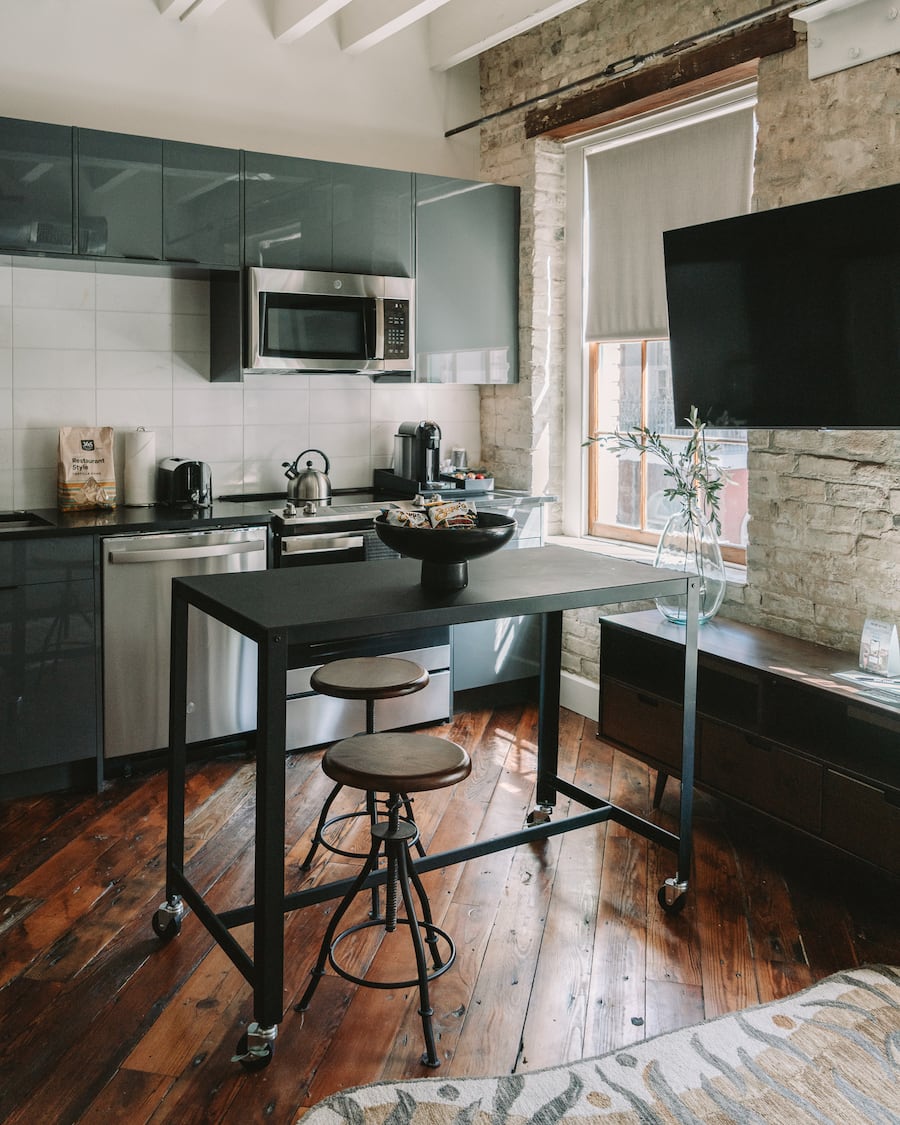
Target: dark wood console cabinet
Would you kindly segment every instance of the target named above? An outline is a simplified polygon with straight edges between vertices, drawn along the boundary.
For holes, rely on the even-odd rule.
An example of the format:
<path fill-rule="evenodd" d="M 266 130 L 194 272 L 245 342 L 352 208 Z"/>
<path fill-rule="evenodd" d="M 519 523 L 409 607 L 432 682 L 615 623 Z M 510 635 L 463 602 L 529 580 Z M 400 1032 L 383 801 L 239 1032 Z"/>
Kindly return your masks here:
<path fill-rule="evenodd" d="M 900 877 L 900 708 L 872 701 L 833 673 L 855 668 L 855 657 L 783 635 L 717 618 L 699 630 L 696 785 Z M 600 737 L 658 770 L 657 799 L 667 776 L 679 777 L 680 753 L 683 629 L 664 621 L 655 610 L 601 618 Z"/>

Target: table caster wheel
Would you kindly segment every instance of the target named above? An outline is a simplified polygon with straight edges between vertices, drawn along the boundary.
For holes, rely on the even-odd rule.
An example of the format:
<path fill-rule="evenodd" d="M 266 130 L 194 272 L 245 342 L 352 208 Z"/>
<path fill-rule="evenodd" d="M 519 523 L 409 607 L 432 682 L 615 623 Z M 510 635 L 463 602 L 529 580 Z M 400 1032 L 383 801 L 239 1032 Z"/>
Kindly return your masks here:
<path fill-rule="evenodd" d="M 257 1023 L 250 1023 L 247 1032 L 242 1035 L 237 1043 L 236 1052 L 231 1061 L 240 1063 L 246 1071 L 258 1071 L 267 1067 L 271 1061 L 275 1051 L 275 1037 L 277 1033 L 277 1026 L 265 1029 L 261 1028 Z"/>
<path fill-rule="evenodd" d="M 529 826 L 549 823 L 552 815 L 552 806 L 538 806 L 527 815 L 526 822 Z"/>
<path fill-rule="evenodd" d="M 678 914 L 684 909 L 687 899 L 687 884 L 678 882 L 673 879 L 668 879 L 660 889 L 657 896 L 658 902 L 665 912 L 669 914 Z"/>
<path fill-rule="evenodd" d="M 171 902 L 163 903 L 152 916 L 151 922 L 154 933 L 163 941 L 170 940 L 181 933 L 181 924 L 184 908 L 179 897 Z"/>

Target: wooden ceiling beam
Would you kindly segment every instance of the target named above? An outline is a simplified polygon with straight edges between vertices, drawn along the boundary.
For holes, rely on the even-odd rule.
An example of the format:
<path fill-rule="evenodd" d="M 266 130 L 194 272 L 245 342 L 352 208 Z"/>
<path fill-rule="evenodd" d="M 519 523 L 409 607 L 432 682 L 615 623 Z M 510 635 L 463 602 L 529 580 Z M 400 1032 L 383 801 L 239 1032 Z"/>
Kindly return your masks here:
<path fill-rule="evenodd" d="M 672 99 L 671 92 L 678 90 L 688 97 L 751 73 L 760 58 L 794 48 L 796 36 L 790 15 L 786 13 L 698 47 L 688 45 L 658 62 L 653 54 L 626 74 L 605 78 L 598 76 L 599 84 L 581 93 L 558 99 L 555 104 L 540 106 L 526 113 L 525 134 L 527 138 L 542 137 L 565 139 L 593 130 L 616 119 L 623 107 L 649 109 Z"/>

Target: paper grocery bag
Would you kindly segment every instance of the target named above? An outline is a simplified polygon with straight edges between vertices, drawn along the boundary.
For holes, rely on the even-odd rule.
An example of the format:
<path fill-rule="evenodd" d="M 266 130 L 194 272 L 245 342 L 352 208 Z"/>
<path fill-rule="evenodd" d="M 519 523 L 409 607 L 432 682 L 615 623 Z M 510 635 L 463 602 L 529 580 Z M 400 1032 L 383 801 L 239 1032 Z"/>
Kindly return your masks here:
<path fill-rule="evenodd" d="M 114 463 L 114 431 L 112 427 L 61 427 L 59 431 L 58 476 L 57 498 L 59 511 L 71 511 L 96 508 L 109 509 L 116 507 L 116 485 Z"/>

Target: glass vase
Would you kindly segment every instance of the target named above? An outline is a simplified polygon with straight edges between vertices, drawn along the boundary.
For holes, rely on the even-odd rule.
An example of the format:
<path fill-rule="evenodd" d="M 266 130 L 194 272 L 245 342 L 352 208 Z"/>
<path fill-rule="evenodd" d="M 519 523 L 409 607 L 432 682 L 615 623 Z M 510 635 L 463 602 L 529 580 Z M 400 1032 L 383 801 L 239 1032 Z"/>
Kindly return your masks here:
<path fill-rule="evenodd" d="M 661 534 L 655 557 L 655 566 L 700 576 L 699 622 L 703 623 L 713 617 L 722 604 L 726 589 L 725 570 L 715 526 L 695 505 L 671 514 Z M 684 625 L 687 615 L 687 593 L 655 598 L 657 609 L 667 620 Z"/>

